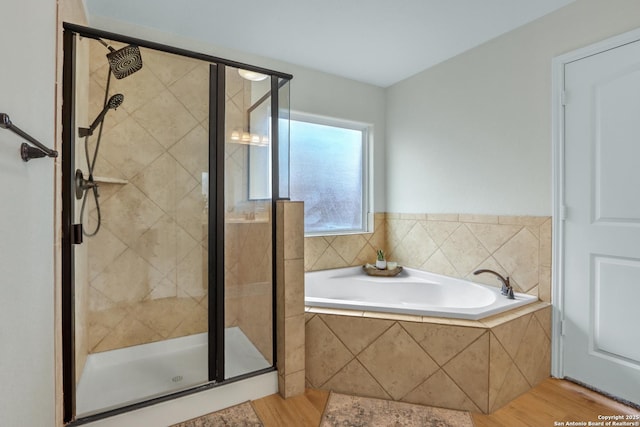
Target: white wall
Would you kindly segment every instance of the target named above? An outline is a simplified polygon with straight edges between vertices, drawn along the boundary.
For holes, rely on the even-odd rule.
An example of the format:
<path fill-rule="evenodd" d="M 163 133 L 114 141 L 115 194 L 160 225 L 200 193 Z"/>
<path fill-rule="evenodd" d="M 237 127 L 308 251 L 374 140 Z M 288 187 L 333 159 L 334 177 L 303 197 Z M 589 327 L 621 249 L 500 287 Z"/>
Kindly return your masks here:
<path fill-rule="evenodd" d="M 0 424 L 4 427 L 34 426 L 45 427 L 55 425 L 54 390 L 54 159 L 36 159 L 24 164 L 18 153 L 21 138 L 7 130 L 0 129 Z M 44 0 L 3 1 L 0 17 L 0 37 L 3 41 L 0 65 L 0 112 L 9 114 L 13 123 L 49 147 L 54 145 L 55 134 L 54 127 L 56 27 L 56 2 Z"/>
<path fill-rule="evenodd" d="M 385 172 L 384 149 L 385 125 L 385 90 L 379 87 L 264 57 L 249 54 L 149 28 L 94 15 L 89 22 L 91 27 L 165 44 L 240 62 L 263 67 L 294 75 L 291 85 L 291 110 L 345 119 L 374 125 L 374 186 L 375 190 L 373 206 L 375 212 L 383 212 L 386 206 L 385 193 Z"/>
<path fill-rule="evenodd" d="M 390 87 L 387 94 L 387 212 L 467 213 L 515 215 L 551 215 L 551 59 L 558 55 L 640 26 L 640 2 L 633 0 L 579 0 L 570 5 Z"/>

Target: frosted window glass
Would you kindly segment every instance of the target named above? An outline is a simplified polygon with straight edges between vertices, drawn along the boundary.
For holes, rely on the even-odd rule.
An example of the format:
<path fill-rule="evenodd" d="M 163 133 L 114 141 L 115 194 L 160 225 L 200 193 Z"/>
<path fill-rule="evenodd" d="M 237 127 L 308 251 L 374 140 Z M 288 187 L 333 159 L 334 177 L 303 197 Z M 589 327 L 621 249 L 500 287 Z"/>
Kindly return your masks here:
<path fill-rule="evenodd" d="M 363 131 L 300 121 L 291 120 L 290 173 L 291 199 L 305 201 L 305 233 L 363 231 L 363 160 L 364 138 Z"/>

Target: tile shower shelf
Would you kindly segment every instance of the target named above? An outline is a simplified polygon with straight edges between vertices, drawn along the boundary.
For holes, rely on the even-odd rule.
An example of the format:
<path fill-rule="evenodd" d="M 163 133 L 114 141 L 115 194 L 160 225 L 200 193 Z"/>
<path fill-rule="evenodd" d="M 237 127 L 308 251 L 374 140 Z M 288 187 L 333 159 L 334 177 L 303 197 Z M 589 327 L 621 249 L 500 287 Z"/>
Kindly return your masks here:
<path fill-rule="evenodd" d="M 234 224 L 253 223 L 270 223 L 269 218 L 257 218 L 253 219 L 235 218 L 227 218 L 229 219 L 225 219 L 225 223 L 230 224 Z"/>
<path fill-rule="evenodd" d="M 102 177 L 96 176 L 95 178 L 94 176 L 94 181 L 98 183 L 109 184 L 113 184 L 124 185 L 129 183 L 129 181 L 128 180 L 109 177 Z"/>

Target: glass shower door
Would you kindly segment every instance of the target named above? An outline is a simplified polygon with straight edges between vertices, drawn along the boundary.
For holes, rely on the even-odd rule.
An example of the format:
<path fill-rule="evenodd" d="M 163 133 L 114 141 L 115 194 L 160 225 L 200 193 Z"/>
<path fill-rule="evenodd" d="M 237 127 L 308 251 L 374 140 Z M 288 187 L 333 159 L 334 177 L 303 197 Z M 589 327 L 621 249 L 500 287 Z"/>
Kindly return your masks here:
<path fill-rule="evenodd" d="M 288 75 L 276 73 L 254 81 L 242 76 L 235 62 L 76 26 L 65 23 L 62 168 L 63 176 L 62 296 L 64 420 L 84 422 L 221 385 L 224 381 L 273 371 L 275 362 L 274 291 L 274 243 L 273 192 L 288 186 L 288 178 L 274 173 L 287 154 L 275 149 L 287 126 L 279 126 L 278 117 L 288 119 Z M 277 108 L 280 92 L 287 94 L 286 106 Z M 129 42 L 112 41 L 109 36 Z"/>
<path fill-rule="evenodd" d="M 272 151 L 270 79 L 264 75 L 262 80 L 248 80 L 243 70 L 226 66 L 225 139 L 225 213 L 224 218 L 225 260 L 225 378 L 232 378 L 273 366 L 273 281 L 272 230 L 273 224 L 271 186 L 271 167 Z"/>
<path fill-rule="evenodd" d="M 76 184 L 85 187 L 76 203 L 76 222 L 83 224 L 83 244 L 75 246 L 75 351 L 77 388 L 76 413 L 81 416 L 116 408 L 208 382 L 208 240 L 209 104 L 209 63 L 146 48 L 138 48 L 143 67 L 119 78 L 108 55 L 127 50 L 126 44 L 80 37 L 77 42 L 76 97 L 76 125 L 86 129 L 75 133 L 76 166 L 81 176 Z M 105 103 L 117 96 L 121 99 L 116 108 Z"/>

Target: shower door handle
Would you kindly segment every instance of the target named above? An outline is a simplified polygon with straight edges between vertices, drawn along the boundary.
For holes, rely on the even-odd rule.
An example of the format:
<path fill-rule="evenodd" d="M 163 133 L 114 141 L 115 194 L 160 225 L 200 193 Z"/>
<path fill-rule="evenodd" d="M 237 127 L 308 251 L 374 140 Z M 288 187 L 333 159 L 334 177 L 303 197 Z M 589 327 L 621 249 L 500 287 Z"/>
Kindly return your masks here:
<path fill-rule="evenodd" d="M 80 224 L 72 224 L 71 229 L 71 240 L 72 244 L 77 245 L 82 244 L 83 242 L 83 230 L 81 222 Z"/>

